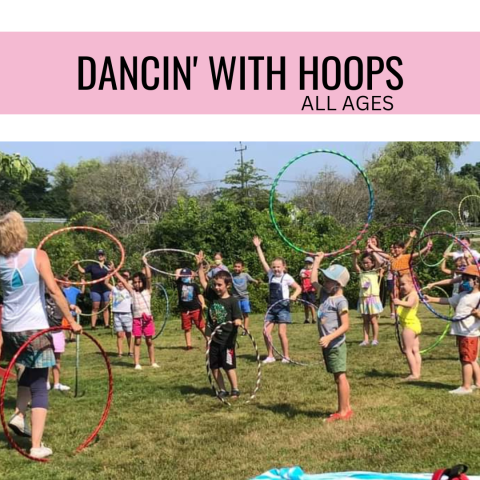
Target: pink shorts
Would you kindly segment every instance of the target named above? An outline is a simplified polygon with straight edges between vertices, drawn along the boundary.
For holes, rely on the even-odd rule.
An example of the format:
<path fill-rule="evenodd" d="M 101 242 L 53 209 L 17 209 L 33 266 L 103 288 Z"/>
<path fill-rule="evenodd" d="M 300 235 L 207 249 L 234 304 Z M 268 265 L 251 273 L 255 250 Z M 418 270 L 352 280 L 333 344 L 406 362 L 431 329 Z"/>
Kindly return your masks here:
<path fill-rule="evenodd" d="M 51 334 L 53 342 L 54 352 L 55 353 L 64 353 L 65 351 L 65 336 L 63 331 L 59 331 L 61 332 L 53 333 Z"/>
<path fill-rule="evenodd" d="M 152 316 L 145 316 L 147 317 L 135 318 L 133 320 L 132 335 L 135 337 L 143 337 L 141 336 L 149 337 L 153 337 L 155 334 L 155 327 L 154 322 Z"/>

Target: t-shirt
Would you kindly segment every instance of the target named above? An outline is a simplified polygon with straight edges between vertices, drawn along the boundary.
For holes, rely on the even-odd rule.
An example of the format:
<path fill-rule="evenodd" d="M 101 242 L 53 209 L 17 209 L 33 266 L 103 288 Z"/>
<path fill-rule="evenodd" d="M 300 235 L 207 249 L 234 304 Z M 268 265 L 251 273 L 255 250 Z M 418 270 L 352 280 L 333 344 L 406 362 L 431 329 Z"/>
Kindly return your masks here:
<path fill-rule="evenodd" d="M 480 293 L 472 293 L 462 292 L 449 298 L 450 305 L 455 308 L 455 314 L 453 318 L 461 318 L 470 315 L 464 320 L 455 322 L 454 320 L 451 324 L 451 328 L 450 333 L 453 335 L 471 337 L 480 337 L 480 320 L 470 314 L 472 310 L 478 308 L 480 300 Z"/>
<path fill-rule="evenodd" d="M 80 294 L 81 296 L 81 290 L 75 287 L 75 286 L 71 286 L 67 288 L 63 288 L 64 295 L 66 296 L 68 304 L 71 305 L 77 305 L 77 299 Z M 72 315 L 76 317 L 76 312 L 72 310 Z"/>
<path fill-rule="evenodd" d="M 104 278 L 108 275 L 109 269 L 104 265 L 103 267 L 97 264 L 89 264 L 85 269 L 86 273 L 91 275 L 91 280 L 96 280 Z M 100 283 L 92 284 L 90 288 L 92 292 L 103 293 L 109 291 L 108 287 L 102 282 L 98 282 Z"/>
<path fill-rule="evenodd" d="M 301 269 L 300 273 L 302 292 L 306 293 L 309 292 L 315 292 L 315 288 L 312 285 L 310 278 L 311 278 L 312 271 L 313 270 L 304 268 L 302 269 Z"/>
<path fill-rule="evenodd" d="M 409 264 L 410 262 L 411 254 L 402 254 L 397 257 L 393 257 L 391 263 L 391 269 L 394 273 L 398 273 L 399 275 L 403 275 L 411 273 L 410 272 Z"/>
<path fill-rule="evenodd" d="M 320 337 L 328 335 L 336 331 L 341 326 L 340 315 L 348 311 L 348 301 L 343 295 L 339 296 L 330 296 L 326 291 L 322 289 L 320 295 L 320 303 L 318 311 L 318 328 Z M 346 336 L 343 334 L 332 341 L 327 348 L 334 348 L 339 346 L 345 342 Z"/>
<path fill-rule="evenodd" d="M 281 276 L 276 277 L 271 269 L 268 273 L 268 277 L 269 283 L 277 283 L 282 285 L 282 289 L 283 299 L 290 299 L 290 290 L 289 288 L 295 281 L 292 276 L 286 273 Z"/>
<path fill-rule="evenodd" d="M 213 288 L 208 287 L 204 293 L 205 298 L 209 303 L 207 323 L 206 334 L 210 336 L 217 326 L 225 323 L 231 321 L 242 319 L 242 315 L 238 299 L 231 296 L 226 298 L 220 298 Z M 232 324 L 227 324 L 218 331 L 213 338 L 212 342 L 232 348 L 234 347 L 238 328 Z"/>
<path fill-rule="evenodd" d="M 467 254 L 471 254 L 476 262 L 480 260 L 480 253 L 476 250 L 469 248 L 470 249 L 466 250 Z M 459 258 L 463 257 L 465 253 L 462 249 L 457 251 L 453 252 L 452 256 L 453 260 L 457 260 Z"/>
<path fill-rule="evenodd" d="M 221 271 L 224 271 L 229 272 L 228 267 L 222 264 L 217 266 L 216 266 L 211 270 L 207 272 L 207 277 L 209 280 L 213 278 L 214 275 Z"/>
<path fill-rule="evenodd" d="M 195 311 L 201 309 L 201 304 L 197 296 L 200 294 L 200 289 L 198 285 L 194 282 L 190 283 L 184 283 L 180 278 L 176 281 L 179 303 L 179 307 L 181 312 Z"/>
<path fill-rule="evenodd" d="M 233 292 L 234 297 L 242 299 L 249 299 L 248 287 L 248 283 L 254 282 L 254 280 L 247 272 L 242 272 L 237 274 L 235 273 L 232 274 L 233 284 L 234 287 Z"/>
<path fill-rule="evenodd" d="M 112 292 L 113 295 L 112 308 L 113 313 L 131 313 L 132 297 L 129 291 L 125 287 L 121 291 L 118 287 L 113 287 Z"/>
<path fill-rule="evenodd" d="M 375 270 L 371 272 L 369 271 L 367 272 L 361 272 L 359 276 L 360 289 L 359 294 L 360 297 L 379 296 L 380 294 L 380 290 L 378 278 L 378 274 Z"/>
<path fill-rule="evenodd" d="M 141 318 L 144 313 L 147 315 L 151 315 L 151 292 L 146 289 L 140 292 L 133 290 L 132 294 L 133 316 L 135 318 Z"/>

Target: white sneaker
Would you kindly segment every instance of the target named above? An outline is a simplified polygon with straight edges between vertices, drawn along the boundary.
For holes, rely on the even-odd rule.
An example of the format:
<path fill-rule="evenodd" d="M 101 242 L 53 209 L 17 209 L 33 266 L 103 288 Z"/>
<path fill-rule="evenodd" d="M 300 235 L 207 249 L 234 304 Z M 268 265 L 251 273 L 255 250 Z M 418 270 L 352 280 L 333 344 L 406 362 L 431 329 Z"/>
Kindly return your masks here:
<path fill-rule="evenodd" d="M 135 370 L 142 370 L 142 366 L 139 364 L 135 365 Z"/>
<path fill-rule="evenodd" d="M 19 414 L 15 414 L 9 419 L 8 425 L 16 434 L 25 437 L 31 437 L 31 432 L 29 427 L 26 421 L 25 422 L 25 417 L 21 417 Z"/>
<path fill-rule="evenodd" d="M 150 365 L 152 366 L 150 367 L 155 368 L 160 368 L 160 366 L 156 363 L 154 363 Z"/>
<path fill-rule="evenodd" d="M 49 381 L 46 382 L 47 390 L 47 391 L 51 390 L 51 385 Z"/>
<path fill-rule="evenodd" d="M 367 341 L 363 341 L 358 345 L 362 347 L 370 345 L 369 344 L 369 342 Z"/>
<path fill-rule="evenodd" d="M 373 340 L 371 344 L 373 346 L 377 346 L 379 344 L 378 340 Z"/>
<path fill-rule="evenodd" d="M 283 358 L 281 362 L 281 363 L 286 364 L 292 363 L 290 362 L 292 361 L 288 358 Z"/>
<path fill-rule="evenodd" d="M 264 359 L 262 363 L 264 364 L 268 364 L 276 362 L 276 359 L 273 357 L 266 357 L 268 358 Z"/>
<path fill-rule="evenodd" d="M 65 391 L 69 391 L 70 389 L 70 387 L 59 383 L 60 384 L 55 384 L 53 388 L 54 390 Z"/>
<path fill-rule="evenodd" d="M 31 448 L 30 451 L 30 456 L 39 459 L 45 458 L 53 454 L 53 450 L 47 447 L 42 443 L 41 442 L 41 446 L 38 448 Z"/>
<path fill-rule="evenodd" d="M 471 388 L 467 389 L 461 386 L 461 387 L 458 388 L 449 392 L 450 394 L 459 395 L 465 395 L 473 393 L 473 389 Z"/>

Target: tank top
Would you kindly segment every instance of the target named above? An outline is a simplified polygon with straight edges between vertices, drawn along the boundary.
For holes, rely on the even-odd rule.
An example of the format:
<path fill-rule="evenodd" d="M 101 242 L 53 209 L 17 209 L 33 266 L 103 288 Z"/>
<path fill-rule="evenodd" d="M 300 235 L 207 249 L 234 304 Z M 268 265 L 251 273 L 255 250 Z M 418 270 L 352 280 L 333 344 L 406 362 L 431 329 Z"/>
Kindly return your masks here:
<path fill-rule="evenodd" d="M 45 304 L 45 285 L 36 267 L 36 249 L 23 249 L 19 253 L 6 257 L 0 256 L 0 279 L 4 296 L 4 303 L 2 325 L 2 331 L 9 332 L 18 332 L 45 329 L 49 327 Z"/>
<path fill-rule="evenodd" d="M 398 315 L 400 320 L 403 325 L 406 325 L 418 322 L 421 322 L 417 315 L 418 307 L 419 309 L 419 301 L 415 306 L 410 308 L 401 306 L 398 306 L 397 309 Z M 405 298 L 401 300 L 406 300 L 407 296 Z"/>
<path fill-rule="evenodd" d="M 379 296 L 380 290 L 378 279 L 378 273 L 375 271 L 371 272 L 367 271 L 365 272 L 361 272 L 359 276 L 360 286 L 360 290 L 359 295 L 360 297 Z"/>
<path fill-rule="evenodd" d="M 132 293 L 132 297 L 133 315 L 134 318 L 140 318 L 144 314 L 151 315 L 151 292 L 147 290 L 140 292 L 134 290 Z"/>

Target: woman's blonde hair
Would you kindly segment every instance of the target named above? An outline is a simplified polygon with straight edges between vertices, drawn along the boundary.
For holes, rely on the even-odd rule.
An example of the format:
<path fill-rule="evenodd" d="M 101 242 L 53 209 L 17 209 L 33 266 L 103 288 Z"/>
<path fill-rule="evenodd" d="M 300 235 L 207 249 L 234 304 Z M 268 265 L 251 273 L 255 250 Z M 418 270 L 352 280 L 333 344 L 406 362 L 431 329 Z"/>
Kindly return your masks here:
<path fill-rule="evenodd" d="M 28 238 L 28 232 L 21 215 L 17 211 L 12 211 L 1 217 L 0 218 L 0 255 L 7 256 L 17 253 L 24 248 Z"/>

